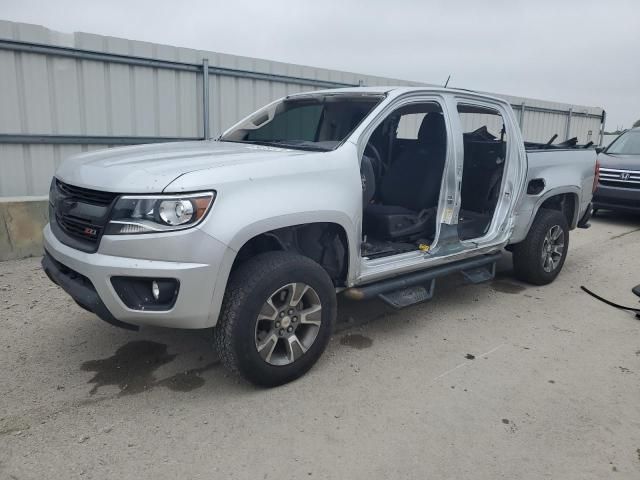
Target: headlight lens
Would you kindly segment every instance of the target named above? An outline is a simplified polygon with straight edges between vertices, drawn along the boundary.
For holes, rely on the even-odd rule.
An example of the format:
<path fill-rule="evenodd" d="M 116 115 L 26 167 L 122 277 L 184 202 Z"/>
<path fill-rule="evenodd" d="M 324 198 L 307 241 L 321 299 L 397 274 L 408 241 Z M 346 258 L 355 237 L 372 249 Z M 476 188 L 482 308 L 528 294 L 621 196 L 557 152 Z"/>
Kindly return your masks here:
<path fill-rule="evenodd" d="M 160 218 L 166 225 L 182 225 L 187 223 L 192 220 L 194 212 L 194 205 L 191 200 L 180 199 L 175 200 L 165 200 L 160 202 L 158 209 Z"/>
<path fill-rule="evenodd" d="M 107 235 L 148 233 L 180 230 L 192 227 L 201 222 L 208 212 L 215 197 L 215 192 L 202 192 L 204 193 L 181 195 L 127 196 L 123 196 L 118 199 L 111 213 L 111 217 L 105 231 Z"/>

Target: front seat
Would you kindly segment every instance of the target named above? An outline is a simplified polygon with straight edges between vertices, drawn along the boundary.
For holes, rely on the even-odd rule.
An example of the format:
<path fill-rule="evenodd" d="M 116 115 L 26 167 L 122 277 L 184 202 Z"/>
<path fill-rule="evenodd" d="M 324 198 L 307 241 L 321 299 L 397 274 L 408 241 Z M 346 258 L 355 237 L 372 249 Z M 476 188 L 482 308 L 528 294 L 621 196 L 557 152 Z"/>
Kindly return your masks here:
<path fill-rule="evenodd" d="M 427 113 L 422 121 L 415 144 L 402 152 L 390 165 L 380 184 L 380 203 L 366 205 L 364 212 L 364 232 L 382 240 L 408 240 L 432 236 L 435 224 L 433 221 L 437 208 L 443 172 L 446 159 L 446 127 L 442 113 Z"/>

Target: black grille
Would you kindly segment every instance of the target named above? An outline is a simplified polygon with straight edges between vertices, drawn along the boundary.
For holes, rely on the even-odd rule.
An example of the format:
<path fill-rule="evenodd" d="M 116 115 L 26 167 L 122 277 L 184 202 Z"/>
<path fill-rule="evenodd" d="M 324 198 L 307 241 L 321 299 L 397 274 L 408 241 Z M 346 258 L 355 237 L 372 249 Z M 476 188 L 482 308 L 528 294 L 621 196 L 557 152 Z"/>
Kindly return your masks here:
<path fill-rule="evenodd" d="M 80 219 L 76 219 L 72 217 L 63 217 L 56 215 L 56 218 L 61 228 L 68 234 L 77 238 L 81 238 L 82 240 L 94 243 L 98 241 L 102 232 L 102 227 Z"/>
<path fill-rule="evenodd" d="M 111 207 L 118 195 L 115 193 L 92 190 L 67 184 L 56 179 L 51 194 L 51 219 L 55 218 L 55 222 L 51 222 L 53 232 L 59 240 L 69 246 L 88 252 L 96 251 L 110 212 Z"/>
<path fill-rule="evenodd" d="M 97 205 L 104 205 L 102 206 L 110 205 L 118 194 L 93 190 L 66 184 L 56 179 L 56 184 L 59 194 L 67 198 L 71 198 L 86 203 Z"/>

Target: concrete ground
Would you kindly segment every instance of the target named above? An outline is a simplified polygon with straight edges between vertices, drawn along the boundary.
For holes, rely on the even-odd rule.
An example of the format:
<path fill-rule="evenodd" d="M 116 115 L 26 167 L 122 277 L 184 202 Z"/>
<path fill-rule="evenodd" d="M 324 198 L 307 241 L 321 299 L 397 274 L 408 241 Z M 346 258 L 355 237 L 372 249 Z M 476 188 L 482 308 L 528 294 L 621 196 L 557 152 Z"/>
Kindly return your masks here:
<path fill-rule="evenodd" d="M 396 312 L 377 302 L 356 305 L 341 301 L 339 328 L 322 359 L 304 378 L 278 389 L 260 390 L 227 375 L 216 359 L 206 332 L 146 329 L 137 334 L 111 327 L 79 308 L 45 278 L 36 259 L 0 263 L 0 479 L 85 478 L 133 478 L 274 479 L 305 478 L 564 479 L 640 478 L 640 322 L 630 314 L 605 305 L 579 291 L 582 284 L 621 304 L 638 305 L 629 289 L 640 282 L 640 218 L 612 216 L 594 219 L 592 229 L 572 232 L 569 257 L 560 278 L 552 285 L 532 288 L 512 279 L 508 254 L 495 281 L 480 285 L 464 285 L 456 276 L 439 283 L 433 302 Z"/>

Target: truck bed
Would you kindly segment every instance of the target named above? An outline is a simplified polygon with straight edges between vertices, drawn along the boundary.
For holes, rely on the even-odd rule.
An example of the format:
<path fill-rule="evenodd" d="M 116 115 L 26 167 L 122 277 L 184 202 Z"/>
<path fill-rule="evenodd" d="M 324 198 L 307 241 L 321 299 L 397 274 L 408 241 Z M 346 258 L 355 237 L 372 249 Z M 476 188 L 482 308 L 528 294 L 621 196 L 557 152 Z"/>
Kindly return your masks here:
<path fill-rule="evenodd" d="M 594 142 L 589 142 L 586 144 L 578 144 L 576 136 L 563 142 L 555 144 L 552 142 L 558 137 L 555 134 L 549 141 L 545 143 L 531 142 L 524 142 L 525 148 L 528 151 L 550 150 L 554 150 L 579 149 L 594 149 L 595 147 Z"/>

